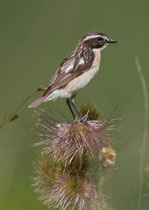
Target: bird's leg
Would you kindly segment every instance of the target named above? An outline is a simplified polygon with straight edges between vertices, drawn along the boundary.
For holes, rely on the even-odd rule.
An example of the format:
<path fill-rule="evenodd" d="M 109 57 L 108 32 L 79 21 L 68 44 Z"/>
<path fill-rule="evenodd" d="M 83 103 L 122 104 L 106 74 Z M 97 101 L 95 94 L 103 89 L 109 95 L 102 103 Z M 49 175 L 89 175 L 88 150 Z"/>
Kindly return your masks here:
<path fill-rule="evenodd" d="M 72 100 L 74 99 L 70 100 L 71 104 L 75 110 L 80 119 L 78 122 L 81 122 L 88 126 L 89 125 L 87 121 L 86 121 L 88 116 L 88 112 L 87 115 L 87 116 L 82 117 L 82 116 L 78 110 L 77 109 L 75 105 L 74 104 L 74 100 Z"/>
<path fill-rule="evenodd" d="M 76 112 L 79 117 L 81 118 L 82 117 L 80 113 L 77 109 L 75 105 L 74 106 L 74 102 L 72 98 L 70 101 L 70 102 L 72 106 Z"/>
<path fill-rule="evenodd" d="M 66 102 L 72 114 L 74 119 L 75 119 L 75 116 L 71 106 L 71 101 L 68 97 L 66 100 Z"/>
<path fill-rule="evenodd" d="M 87 123 L 85 118 L 83 116 L 83 119 L 81 115 L 74 104 L 74 101 L 71 99 L 67 98 L 66 101 L 67 104 L 73 116 L 74 120 L 73 122 L 76 123 L 81 122 L 85 124 L 86 125 L 88 125 L 88 123 Z M 74 109 L 79 117 L 81 119 L 79 121 L 75 120 L 76 118 L 72 109 L 73 106 Z M 71 106 L 72 104 L 72 107 Z"/>

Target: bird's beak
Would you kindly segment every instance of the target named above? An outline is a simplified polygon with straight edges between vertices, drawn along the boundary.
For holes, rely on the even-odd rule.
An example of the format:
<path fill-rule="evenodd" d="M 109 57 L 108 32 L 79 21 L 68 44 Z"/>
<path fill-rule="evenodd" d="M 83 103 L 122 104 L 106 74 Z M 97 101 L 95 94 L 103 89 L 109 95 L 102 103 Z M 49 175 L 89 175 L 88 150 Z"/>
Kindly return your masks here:
<path fill-rule="evenodd" d="M 108 38 L 107 43 L 118 43 L 116 40 L 109 39 Z"/>

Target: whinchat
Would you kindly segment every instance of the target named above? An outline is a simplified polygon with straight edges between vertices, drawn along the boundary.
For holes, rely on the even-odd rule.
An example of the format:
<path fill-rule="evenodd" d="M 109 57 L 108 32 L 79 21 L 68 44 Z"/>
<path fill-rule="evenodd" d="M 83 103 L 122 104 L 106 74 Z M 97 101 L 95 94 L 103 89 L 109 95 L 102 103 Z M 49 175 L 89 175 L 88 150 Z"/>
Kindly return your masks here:
<path fill-rule="evenodd" d="M 79 113 L 74 104 L 74 99 L 79 90 L 83 88 L 87 85 L 88 85 L 98 72 L 100 64 L 102 50 L 109 44 L 112 43 L 117 43 L 117 41 L 111 39 L 106 35 L 104 33 L 94 32 L 90 32 L 92 33 L 88 33 L 84 36 L 82 38 L 79 42 L 74 51 L 67 56 L 62 62 L 58 68 L 51 81 L 49 85 L 41 97 L 34 101 L 29 107 L 30 108 L 36 107 L 43 102 L 44 102 L 57 99 L 58 97 L 65 98 L 67 103 L 74 118 L 75 118 L 75 115 L 72 108 L 73 107 L 77 113 L 78 115 Z"/>

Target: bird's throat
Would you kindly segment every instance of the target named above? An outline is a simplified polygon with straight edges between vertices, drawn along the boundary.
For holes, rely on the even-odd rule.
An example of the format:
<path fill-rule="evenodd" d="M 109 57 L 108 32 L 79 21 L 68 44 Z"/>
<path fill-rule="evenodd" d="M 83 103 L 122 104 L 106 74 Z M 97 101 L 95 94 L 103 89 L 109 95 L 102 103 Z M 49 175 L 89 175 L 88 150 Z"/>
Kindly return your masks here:
<path fill-rule="evenodd" d="M 101 55 L 101 50 L 97 49 L 99 50 L 95 49 L 97 50 L 94 50 L 95 58 L 94 59 L 93 66 L 95 66 L 100 65 Z"/>

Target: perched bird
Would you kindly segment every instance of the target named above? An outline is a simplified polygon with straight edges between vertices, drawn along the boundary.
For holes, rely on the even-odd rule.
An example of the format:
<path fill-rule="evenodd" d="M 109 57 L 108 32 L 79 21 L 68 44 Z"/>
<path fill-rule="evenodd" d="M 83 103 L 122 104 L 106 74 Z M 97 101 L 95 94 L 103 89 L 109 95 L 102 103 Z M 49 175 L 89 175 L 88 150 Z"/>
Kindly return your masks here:
<path fill-rule="evenodd" d="M 29 107 L 30 108 L 36 107 L 43 102 L 47 102 L 48 101 L 57 99 L 59 97 L 64 98 L 62 97 L 66 98 L 67 105 L 68 105 L 73 116 L 75 119 L 75 115 L 72 108 L 73 107 L 78 115 L 80 114 L 74 104 L 74 99 L 79 90 L 80 90 L 86 86 L 94 77 L 97 73 L 99 69 L 101 57 L 101 51 L 110 43 L 117 43 L 117 41 L 111 39 L 103 33 L 95 32 L 91 32 L 83 36 L 76 47 L 75 50 L 64 59 L 58 68 L 51 81 L 49 85 L 41 97 L 34 101 Z"/>

